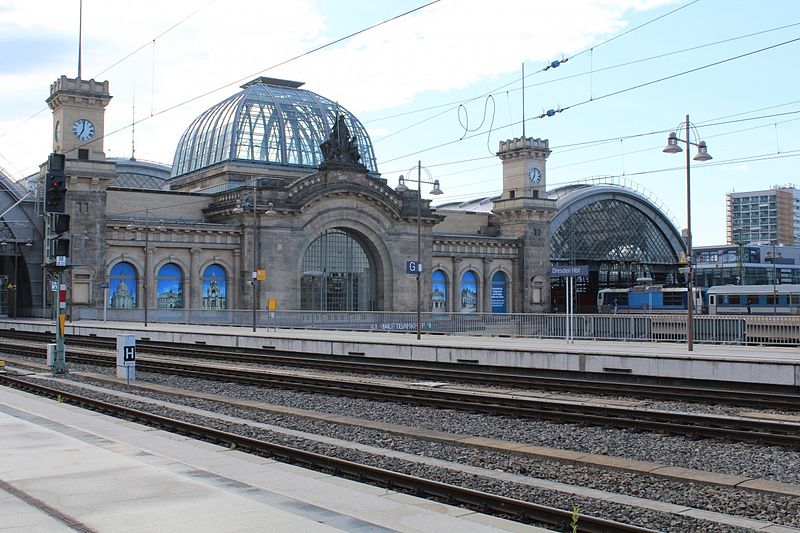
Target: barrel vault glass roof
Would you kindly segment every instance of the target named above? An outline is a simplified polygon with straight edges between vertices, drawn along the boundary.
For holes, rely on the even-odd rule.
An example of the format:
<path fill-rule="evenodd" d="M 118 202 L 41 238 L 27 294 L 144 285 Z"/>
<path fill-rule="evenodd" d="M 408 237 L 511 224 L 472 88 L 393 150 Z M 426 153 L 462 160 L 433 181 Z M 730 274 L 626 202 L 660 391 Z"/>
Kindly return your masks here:
<path fill-rule="evenodd" d="M 644 264 L 658 264 L 671 265 L 677 262 L 675 250 L 664 231 L 648 215 L 631 203 L 617 198 L 604 198 L 585 205 L 566 218 L 551 236 L 551 260 L 558 261 L 582 260 L 608 262 L 625 262 L 634 261 Z"/>
<path fill-rule="evenodd" d="M 224 161 L 235 160 L 307 167 L 318 167 L 322 162 L 322 153 L 319 146 L 327 139 L 339 113 L 343 115 L 351 136 L 355 136 L 361 157 L 360 161 L 371 172 L 377 173 L 377 166 L 371 141 L 362 125 L 354 115 L 333 101 L 300 87 L 303 83 L 260 77 L 242 86 L 243 90 L 208 109 L 193 121 L 181 138 L 175 153 L 172 176 L 177 176 Z"/>

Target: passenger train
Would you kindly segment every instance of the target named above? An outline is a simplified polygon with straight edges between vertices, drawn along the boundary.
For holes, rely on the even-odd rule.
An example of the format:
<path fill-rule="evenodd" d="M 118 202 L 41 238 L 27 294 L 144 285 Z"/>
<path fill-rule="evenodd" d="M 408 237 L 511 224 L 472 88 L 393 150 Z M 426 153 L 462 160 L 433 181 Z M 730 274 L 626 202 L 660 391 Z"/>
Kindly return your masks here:
<path fill-rule="evenodd" d="M 693 310 L 699 314 L 704 313 L 715 315 L 729 314 L 734 315 L 785 315 L 800 314 L 800 285 L 794 284 L 776 285 L 727 285 L 708 288 L 693 288 Z M 687 289 L 679 287 L 664 287 L 660 285 L 640 285 L 625 289 L 602 289 L 597 294 L 597 308 L 599 313 L 675 313 L 685 311 L 687 307 Z"/>
<path fill-rule="evenodd" d="M 656 284 L 654 285 L 637 285 L 631 288 L 615 289 L 601 289 L 597 296 L 597 304 L 598 312 L 637 313 L 646 312 L 667 313 L 684 311 L 687 307 L 687 287 L 666 287 Z M 693 309 L 700 313 L 705 309 L 704 302 L 704 289 L 693 288 Z"/>
<path fill-rule="evenodd" d="M 733 285 L 715 286 L 708 289 L 707 296 L 709 314 L 726 314 L 781 315 L 800 314 L 800 284 L 781 284 L 777 285 Z"/>

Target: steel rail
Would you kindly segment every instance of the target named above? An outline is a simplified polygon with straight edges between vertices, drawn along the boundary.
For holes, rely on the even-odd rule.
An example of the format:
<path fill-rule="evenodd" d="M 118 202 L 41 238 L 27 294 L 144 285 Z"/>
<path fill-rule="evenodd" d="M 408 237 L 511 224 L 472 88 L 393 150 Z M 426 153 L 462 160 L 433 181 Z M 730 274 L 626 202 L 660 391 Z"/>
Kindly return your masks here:
<path fill-rule="evenodd" d="M 371 482 L 387 488 L 403 489 L 425 497 L 442 499 L 490 513 L 513 516 L 525 521 L 548 524 L 558 527 L 568 527 L 573 512 L 497 495 L 362 464 L 198 425 L 48 387 L 39 383 L 33 383 L 6 375 L 0 375 L 0 380 L 3 384 L 77 405 L 130 420 L 137 421 L 166 430 L 229 446 L 235 446 L 238 450 L 266 455 L 311 468 L 347 476 L 358 480 Z M 580 515 L 580 531 L 592 533 L 656 533 L 652 529 L 587 515 Z"/>
<path fill-rule="evenodd" d="M 577 375 L 568 377 L 534 376 L 525 373 L 501 372 L 485 367 L 476 370 L 461 368 L 448 368 L 425 366 L 410 366 L 408 362 L 354 361 L 344 358 L 333 359 L 329 356 L 294 355 L 283 352 L 279 354 L 269 351 L 243 351 L 222 347 L 203 347 L 192 345 L 139 341 L 139 353 L 158 353 L 171 356 L 194 357 L 222 361 L 283 365 L 332 371 L 343 371 L 413 377 L 424 380 L 448 380 L 486 385 L 556 390 L 588 394 L 598 394 L 689 402 L 705 402 L 736 406 L 790 410 L 800 410 L 800 393 L 780 393 L 760 390 L 756 391 L 736 390 L 695 385 L 683 386 L 649 384 L 581 378 Z M 111 349 L 115 346 L 113 340 L 96 337 L 70 337 L 68 343 L 86 346 L 103 347 Z M 0 331 L 0 337 L 34 340 L 40 340 L 48 335 L 29 332 L 12 332 Z"/>
<path fill-rule="evenodd" d="M 138 371 L 149 371 L 207 380 L 221 381 L 265 387 L 272 387 L 388 402 L 402 403 L 523 418 L 546 419 L 555 421 L 704 437 L 714 437 L 727 440 L 762 443 L 800 449 L 800 423 L 740 418 L 726 416 L 651 410 L 534 398 L 482 392 L 466 392 L 427 387 L 411 387 L 407 384 L 393 384 L 357 381 L 350 379 L 295 375 L 258 369 L 246 369 L 214 365 L 204 365 L 143 357 L 137 361 Z M 96 353 L 85 353 L 74 349 L 70 354 L 71 359 L 111 365 L 114 360 Z M 19 346 L 19 351 L 28 355 L 37 353 L 37 347 Z"/>

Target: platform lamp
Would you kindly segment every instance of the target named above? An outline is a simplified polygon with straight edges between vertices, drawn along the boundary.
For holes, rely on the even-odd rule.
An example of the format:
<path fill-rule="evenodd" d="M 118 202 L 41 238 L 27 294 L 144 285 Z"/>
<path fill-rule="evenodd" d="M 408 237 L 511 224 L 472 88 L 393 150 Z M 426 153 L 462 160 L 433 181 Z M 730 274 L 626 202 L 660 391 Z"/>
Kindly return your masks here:
<path fill-rule="evenodd" d="M 433 189 L 429 193 L 433 195 L 443 195 L 438 178 L 430 181 L 421 180 L 421 161 L 418 161 L 417 170 L 417 246 L 417 256 L 416 287 L 417 291 L 416 298 L 416 336 L 417 340 L 421 340 L 421 240 L 421 183 L 433 185 Z M 398 180 L 398 185 L 395 191 L 402 192 L 410 190 L 405 183 L 405 178 L 402 174 Z M 430 178 L 432 177 L 426 168 L 426 172 Z"/>
<path fill-rule="evenodd" d="M 257 218 L 258 211 L 257 204 L 257 182 L 254 181 L 250 195 L 250 199 L 246 198 L 239 200 L 236 207 L 233 209 L 233 213 L 241 215 L 245 213 L 249 208 L 252 208 L 253 226 L 253 242 L 252 265 L 251 281 L 252 291 L 252 331 L 256 333 L 258 296 L 256 291 L 257 273 L 257 257 L 258 253 Z M 273 202 L 267 203 L 267 209 L 264 214 L 270 216 L 277 214 L 273 207 Z"/>
<path fill-rule="evenodd" d="M 148 314 L 149 304 L 148 300 L 149 272 L 149 234 L 150 230 L 149 221 L 150 217 L 149 213 L 150 209 L 146 209 L 144 225 L 145 232 L 144 253 L 144 265 L 143 286 L 142 284 L 143 293 L 144 327 L 148 327 Z M 135 231 L 137 227 L 132 220 L 127 226 L 127 229 L 131 231 Z M 158 231 L 164 231 L 163 220 L 160 220 L 155 229 Z M 137 239 L 134 235 L 133 240 Z"/>
<path fill-rule="evenodd" d="M 684 122 L 678 125 L 675 132 L 671 132 L 668 137 L 668 143 L 662 152 L 672 154 L 679 153 L 684 150 L 678 145 L 679 141 L 686 144 L 686 190 L 687 212 L 687 232 L 686 236 L 687 256 L 687 346 L 688 352 L 693 350 L 693 271 L 691 216 L 690 160 L 690 146 L 696 146 L 698 151 L 693 159 L 700 162 L 711 160 L 712 156 L 708 154 L 705 141 L 700 140 L 696 129 L 689 119 L 688 113 Z M 679 138 L 677 132 L 681 131 L 685 126 L 685 139 Z M 699 142 L 691 142 L 691 134 L 692 130 Z"/>

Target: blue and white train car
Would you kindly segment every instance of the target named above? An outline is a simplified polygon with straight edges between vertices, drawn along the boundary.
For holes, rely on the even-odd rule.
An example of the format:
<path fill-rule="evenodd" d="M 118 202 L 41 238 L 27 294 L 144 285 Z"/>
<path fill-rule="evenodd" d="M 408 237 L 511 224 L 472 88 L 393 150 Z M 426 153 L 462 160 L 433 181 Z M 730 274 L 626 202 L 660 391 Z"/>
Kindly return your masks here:
<path fill-rule="evenodd" d="M 598 312 L 625 313 L 665 313 L 686 311 L 687 307 L 687 287 L 664 287 L 660 285 L 638 285 L 631 288 L 619 289 L 600 289 L 597 296 L 597 306 Z M 703 289 L 693 287 L 693 310 L 699 314 L 705 310 Z"/>
<path fill-rule="evenodd" d="M 721 315 L 726 314 L 781 315 L 800 314 L 800 284 L 780 284 L 778 285 L 732 285 L 716 286 L 709 288 L 707 293 L 709 314 Z"/>

